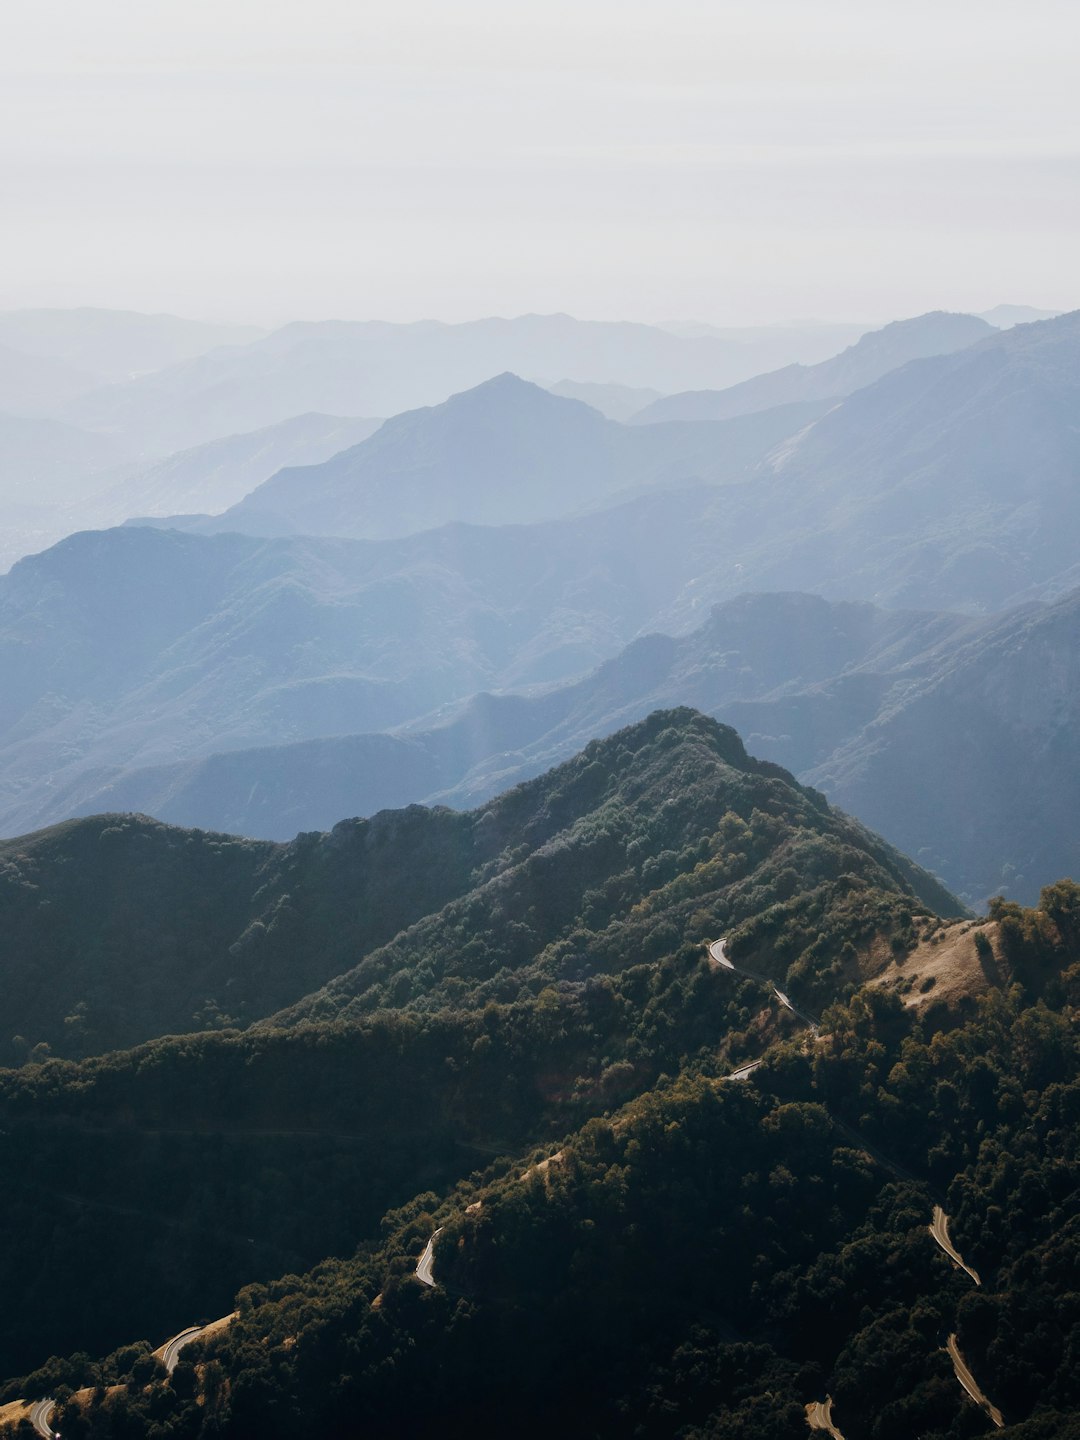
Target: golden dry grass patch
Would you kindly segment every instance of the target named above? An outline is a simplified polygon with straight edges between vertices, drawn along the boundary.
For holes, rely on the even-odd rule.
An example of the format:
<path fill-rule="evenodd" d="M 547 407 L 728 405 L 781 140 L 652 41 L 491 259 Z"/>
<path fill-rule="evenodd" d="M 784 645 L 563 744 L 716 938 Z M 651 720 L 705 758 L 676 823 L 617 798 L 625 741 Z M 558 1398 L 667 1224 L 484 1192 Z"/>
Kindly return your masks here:
<path fill-rule="evenodd" d="M 939 929 L 921 939 L 917 947 L 906 956 L 894 957 L 869 983 L 895 989 L 909 1008 L 922 1012 L 936 1004 L 952 1010 L 963 1008 L 977 997 L 1010 982 L 1011 972 L 1003 953 L 998 926 L 995 921 L 962 921 Z M 975 938 L 984 934 L 990 950 L 981 949 Z"/>
<path fill-rule="evenodd" d="M 30 1407 L 25 1401 L 16 1400 L 0 1405 L 0 1427 L 14 1426 L 23 1418 L 29 1419 Z"/>

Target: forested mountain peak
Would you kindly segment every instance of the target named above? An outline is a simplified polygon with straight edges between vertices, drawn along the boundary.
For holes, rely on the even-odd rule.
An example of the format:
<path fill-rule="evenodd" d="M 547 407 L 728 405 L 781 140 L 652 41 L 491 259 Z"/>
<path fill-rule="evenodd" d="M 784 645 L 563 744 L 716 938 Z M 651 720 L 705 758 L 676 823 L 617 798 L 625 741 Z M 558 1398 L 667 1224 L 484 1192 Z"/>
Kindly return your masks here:
<path fill-rule="evenodd" d="M 582 923 L 601 933 L 651 895 L 643 915 L 676 906 L 675 926 L 632 921 L 626 944 L 640 928 L 651 947 L 698 943 L 708 922 L 691 900 L 723 894 L 725 919 L 750 919 L 769 893 L 829 896 L 841 872 L 860 873 L 864 884 L 922 901 L 942 911 L 959 908 L 940 886 L 780 769 L 749 758 L 736 732 L 691 710 L 658 713 L 586 749 L 572 760 L 467 814 L 415 806 L 341 824 L 325 835 L 305 834 L 286 846 L 178 829 L 139 816 L 92 817 L 0 844 L 0 923 L 6 938 L 3 964 L 9 1028 L 3 1057 L 13 1061 L 43 1045 L 65 1054 L 93 1053 L 168 1032 L 249 1023 L 288 1005 L 290 1022 L 303 1016 L 350 1013 L 413 999 L 429 1009 L 452 993 L 457 1001 L 512 998 L 523 984 L 522 967 L 548 966 L 556 978 L 575 969 L 572 954 L 553 951 Z M 623 964 L 613 933 L 601 944 L 601 968 Z"/>

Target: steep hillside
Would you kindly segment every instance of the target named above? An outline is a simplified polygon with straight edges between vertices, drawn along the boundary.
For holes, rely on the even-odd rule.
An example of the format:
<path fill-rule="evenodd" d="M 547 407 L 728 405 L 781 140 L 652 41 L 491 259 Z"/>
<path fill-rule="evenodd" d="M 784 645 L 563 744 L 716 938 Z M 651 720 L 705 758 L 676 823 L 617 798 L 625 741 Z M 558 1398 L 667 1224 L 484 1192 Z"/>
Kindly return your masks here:
<path fill-rule="evenodd" d="M 376 419 L 352 418 L 308 413 L 296 416 L 263 430 L 212 441 L 139 468 L 120 483 L 99 494 L 69 517 L 74 529 L 102 528 L 137 517 L 159 517 L 176 513 L 215 512 L 234 504 L 285 466 L 316 464 L 361 442 L 376 431 L 383 421 Z"/>
<path fill-rule="evenodd" d="M 996 1432 L 956 1379 L 948 1337 L 1020 1440 L 1075 1437 L 1080 1394 L 1069 1347 L 1078 1245 L 1074 1199 L 1078 1162 L 1074 1134 L 1063 1120 L 1080 1097 L 1080 1054 L 1076 1045 L 1077 937 L 1060 932 L 1051 907 L 1016 921 L 1055 939 L 1059 990 L 1049 1005 L 997 992 L 965 1026 L 930 1038 L 897 1003 L 864 991 L 828 1012 L 821 1042 L 777 1046 L 745 1085 L 687 1073 L 516 1166 L 488 1171 L 451 1194 L 421 1196 L 389 1218 L 383 1244 L 299 1280 L 245 1292 L 238 1321 L 202 1352 L 217 1359 L 234 1385 L 219 1411 L 226 1433 L 286 1433 L 277 1417 L 287 1410 L 296 1433 L 489 1434 L 513 1410 L 523 1434 L 686 1436 L 690 1440 L 796 1440 L 807 1433 L 806 1403 L 831 1398 L 833 1419 L 843 1435 L 947 1440 Z M 955 1242 L 983 1279 L 978 1285 L 932 1244 L 928 1222 L 935 1200 L 948 1208 Z M 433 1240 L 432 1287 L 418 1284 L 413 1271 L 424 1240 Z"/>
<path fill-rule="evenodd" d="M 727 419 L 790 403 L 836 399 L 850 394 L 913 360 L 952 353 L 994 333 L 995 326 L 976 316 L 934 312 L 908 320 L 895 322 L 867 334 L 838 355 L 814 365 L 794 365 L 753 378 L 721 391 L 700 391 L 666 396 L 639 410 L 634 417 L 634 424 L 651 424 L 668 421 L 702 421 Z"/>
<path fill-rule="evenodd" d="M 429 410 L 413 411 L 390 419 L 368 441 L 317 466 L 281 471 L 213 522 L 213 529 L 273 534 L 293 532 L 378 539 L 401 536 L 453 522 L 487 525 L 524 524 L 551 519 L 603 503 L 619 492 L 692 480 L 716 482 L 737 479 L 821 412 L 801 404 L 717 426 L 664 425 L 641 432 L 609 420 L 582 402 L 561 397 L 506 373 Z"/>
<path fill-rule="evenodd" d="M 814 576 L 813 587 L 830 593 L 859 594 L 888 603 L 995 609 L 1022 599 L 1053 595 L 1077 583 L 1076 541 L 1080 531 L 1080 439 L 1074 421 L 1080 389 L 1080 311 L 1057 319 L 1011 329 L 950 356 L 914 362 L 854 395 L 806 431 L 789 451 L 774 459 L 771 498 L 783 517 L 782 535 L 755 529 L 738 555 L 748 584 L 769 589 L 784 575 L 789 586 Z"/>
<path fill-rule="evenodd" d="M 966 1022 L 931 1032 L 897 998 L 869 988 L 827 1008 L 818 1034 L 790 1019 L 778 1030 L 766 986 L 681 954 L 474 1013 L 381 1014 L 362 1024 L 172 1041 L 80 1066 L 35 1067 L 0 1078 L 1 1141 L 20 1157 L 10 1189 L 42 1244 L 3 1261 L 21 1296 L 66 1259 L 72 1314 L 56 1316 L 33 1304 L 3 1336 L 10 1354 L 22 1353 L 27 1319 L 41 1339 L 89 1327 L 108 1345 L 118 1333 L 117 1297 L 155 1320 L 132 1277 L 154 1273 L 171 1247 L 225 1315 L 234 1303 L 218 1282 L 243 1264 L 213 1207 L 228 1192 L 231 1213 L 253 1229 L 247 1272 L 300 1258 L 310 1236 L 365 1234 L 355 1251 L 247 1286 L 229 1323 L 191 1348 L 168 1379 L 130 1343 L 97 1362 L 84 1353 L 52 1360 L 0 1390 L 0 1397 L 60 1395 L 54 1422 L 77 1434 L 84 1405 L 98 1435 L 195 1437 L 495 1434 L 511 1412 L 522 1435 L 639 1433 L 654 1440 L 802 1440 L 809 1406 L 826 1403 L 843 1435 L 958 1440 L 994 1432 L 962 1387 L 948 1341 L 1019 1440 L 1072 1440 L 1080 1398 L 1069 1342 L 1075 1300 L 1077 1151 L 1071 1117 L 1080 1094 L 1075 1008 L 1080 996 L 1080 889 L 1064 883 L 1047 892 L 1037 912 L 1004 907 L 996 921 L 1018 985 L 993 989 Z M 127 1260 L 95 1311 L 88 1302 L 100 1250 L 81 1253 L 62 1222 L 81 1201 L 80 1230 Z M 38 1182 L 67 1154 L 86 1190 L 66 1201 Z M 229 1094 L 231 1120 L 209 1136 L 198 1125 L 214 1094 Z M 376 1224 L 376 1208 L 413 1171 L 416 1188 Z M 126 1236 L 110 1213 L 115 1184 L 124 1185 Z M 968 1270 L 949 1259 L 940 1238 L 941 1217 Z M 599 1086 L 589 1078 L 599 1048 L 610 1061 Z M 731 1068 L 749 1054 L 763 1062 L 738 1081 Z M 171 1157 L 160 1146 L 162 1116 L 171 1124 Z M 197 1187 L 167 1179 L 206 1170 Z M 946 944 L 950 931 L 915 918 Z M 98 1158 L 115 1153 L 119 1176 Z M 65 1387 L 87 1387 L 70 1405 Z"/>
<path fill-rule="evenodd" d="M 426 945 L 420 931 L 385 954 L 379 949 L 406 927 L 484 882 L 483 897 L 464 899 L 472 983 L 479 984 L 481 950 L 510 946 L 520 954 L 516 967 L 560 936 L 564 922 L 593 909 L 597 918 L 641 897 L 641 882 L 621 873 L 629 845 L 638 854 L 701 844 L 733 807 L 748 816 L 776 790 L 789 806 L 783 817 L 860 847 L 886 869 L 869 877 L 875 885 L 905 886 L 916 872 L 846 818 L 832 815 L 818 796 L 802 797 L 786 773 L 750 760 L 735 735 L 690 711 L 664 712 L 587 750 L 584 756 L 468 814 L 414 807 L 337 825 L 328 835 L 304 834 L 287 846 L 177 829 L 137 816 L 99 816 L 0 843 L 0 908 L 7 1029 L 0 1057 L 11 1062 L 42 1043 L 62 1054 L 96 1053 L 173 1031 L 256 1020 L 333 980 L 339 997 L 356 986 L 351 971 L 364 958 L 368 1010 L 385 978 L 403 968 L 399 945 Z M 448 928 L 461 923 L 442 914 L 428 923 L 443 935 L 424 993 L 430 1000 L 437 975 L 451 976 L 457 963 Z M 543 909 L 500 932 L 499 893 L 542 894 Z M 925 876 L 916 882 L 925 901 L 946 908 L 951 898 Z M 560 880 L 544 878 L 556 854 Z M 303 1005 L 321 1014 L 327 1006 L 318 998 Z M 654 825 L 645 819 L 657 806 L 664 819 Z M 744 797 L 733 800 L 737 774 Z M 399 984 L 392 1003 L 404 1003 Z"/>
<path fill-rule="evenodd" d="M 160 1031 L 255 1018 L 289 990 L 314 992 L 248 1033 L 163 1038 L 136 1051 L 73 1065 L 40 1059 L 0 1078 L 0 1144 L 13 1146 L 0 1249 L 8 1369 L 44 1349 L 120 1343 L 132 1326 L 166 1328 L 185 1306 L 227 1304 L 230 1287 L 371 1239 L 381 1211 L 430 1184 L 451 1185 L 484 1154 L 509 1152 L 566 1129 L 675 1073 L 687 1054 L 742 1059 L 797 1019 L 705 958 L 704 941 L 727 932 L 737 961 L 775 976 L 798 1004 L 819 1004 L 847 985 L 852 963 L 905 950 L 937 911 L 958 907 L 929 877 L 777 768 L 750 759 L 733 732 L 691 711 L 660 712 L 468 816 L 416 810 L 386 814 L 281 848 L 110 817 L 75 823 L 4 847 L 3 931 L 8 1019 L 77 1053 Z M 63 1271 L 68 1302 L 60 1314 L 42 1301 Z M 120 1250 L 132 1258 L 102 1296 Z"/>
<path fill-rule="evenodd" d="M 122 767 L 165 763 L 213 751 L 385 728 L 486 688 L 551 680 L 586 671 L 630 640 L 671 593 L 700 509 L 696 496 L 664 493 L 579 522 L 496 530 L 455 527 L 377 546 L 355 541 L 310 540 L 264 541 L 241 536 L 195 537 L 140 527 L 72 536 L 44 554 L 22 560 L 0 582 L 0 656 L 6 682 L 0 700 L 0 826 L 11 835 L 64 818 Z M 638 554 L 649 562 L 629 567 L 626 557 Z"/>
<path fill-rule="evenodd" d="M 1080 591 L 1074 591 L 1054 606 L 1030 608 L 984 628 L 967 644 L 943 653 L 932 669 L 907 687 L 895 686 L 870 724 L 805 772 L 811 783 L 823 786 L 836 803 L 855 813 L 975 901 L 1002 891 L 1028 902 L 1057 874 L 1080 874 L 1080 837 L 1075 820 L 1080 799 L 1080 762 L 1075 739 L 1080 730 Z"/>
<path fill-rule="evenodd" d="M 5 1001 L 5 1033 L 0 1041 L 0 1063 L 13 1064 L 31 1054 L 97 1054 L 159 1035 L 249 1023 L 326 981 L 402 928 L 470 888 L 474 869 L 497 854 L 476 835 L 475 818 L 414 807 L 340 825 L 328 835 L 304 835 L 287 847 L 167 827 L 143 817 L 113 815 L 78 821 L 0 844 L 0 913 L 4 938 L 0 961 Z"/>

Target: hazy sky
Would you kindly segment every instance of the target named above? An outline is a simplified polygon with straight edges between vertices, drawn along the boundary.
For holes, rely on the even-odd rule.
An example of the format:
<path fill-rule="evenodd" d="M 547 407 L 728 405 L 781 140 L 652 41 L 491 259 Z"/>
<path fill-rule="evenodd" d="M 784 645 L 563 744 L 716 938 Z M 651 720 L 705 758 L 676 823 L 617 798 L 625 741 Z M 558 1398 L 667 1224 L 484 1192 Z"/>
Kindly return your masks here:
<path fill-rule="evenodd" d="M 4 0 L 0 82 L 0 306 L 102 304 L 270 322 L 298 317 L 467 318 L 482 314 L 564 310 L 586 317 L 764 322 L 807 316 L 866 319 L 1011 301 L 1066 309 L 1080 304 L 1080 7 L 1075 0 L 707 0 L 499 0 Z"/>

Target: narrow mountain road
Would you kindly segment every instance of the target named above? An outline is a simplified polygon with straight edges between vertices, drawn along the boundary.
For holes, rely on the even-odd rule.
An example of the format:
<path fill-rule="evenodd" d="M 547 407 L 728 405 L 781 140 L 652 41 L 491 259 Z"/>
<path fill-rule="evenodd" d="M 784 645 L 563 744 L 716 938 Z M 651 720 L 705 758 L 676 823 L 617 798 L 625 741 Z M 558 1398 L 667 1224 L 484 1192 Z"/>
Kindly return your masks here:
<path fill-rule="evenodd" d="M 199 1337 L 216 1326 L 220 1326 L 222 1322 L 218 1321 L 206 1326 L 192 1326 L 182 1331 L 154 1353 L 171 1376 L 179 1361 L 181 1351 Z"/>
<path fill-rule="evenodd" d="M 815 1036 L 820 1033 L 818 1022 L 794 1006 L 788 997 L 768 977 L 735 965 L 727 956 L 725 939 L 708 943 L 707 952 L 713 966 L 766 985 L 780 1003 L 808 1025 Z M 963 1359 L 954 1333 L 948 1338 L 947 1347 L 958 1380 L 972 1400 L 982 1408 L 996 1427 L 1001 1428 L 1004 1422 L 1001 1413 L 982 1392 Z M 929 1231 L 934 1240 L 956 1265 L 970 1277 L 976 1286 L 981 1286 L 980 1276 L 963 1258 L 952 1243 L 948 1231 L 948 1216 L 940 1204 L 934 1204 Z M 874 1161 L 900 1179 L 915 1182 L 915 1176 L 871 1145 L 854 1129 L 833 1116 L 833 1124 Z M 812 1402 L 805 1407 L 809 1429 L 825 1431 L 836 1440 L 844 1440 L 831 1417 L 831 1396 L 823 1402 Z M 762 1062 L 755 1061 L 733 1072 L 726 1079 L 744 1079 Z"/>
<path fill-rule="evenodd" d="M 810 1402 L 806 1407 L 806 1413 L 807 1423 L 810 1429 L 824 1431 L 835 1440 L 846 1440 L 833 1420 L 832 1415 L 832 1396 L 826 1396 L 825 1402 Z"/>
<path fill-rule="evenodd" d="M 52 1414 L 55 1408 L 55 1401 L 49 1397 L 33 1403 L 30 1408 L 30 1420 L 37 1434 L 48 1440 L 54 1440 L 55 1433 L 52 1428 L 51 1421 Z"/>
<path fill-rule="evenodd" d="M 728 1080 L 742 1080 L 746 1079 L 764 1063 L 761 1059 L 757 1059 L 742 1066 L 731 1072 L 724 1078 Z"/>
<path fill-rule="evenodd" d="M 940 1205 L 935 1205 L 933 1209 L 932 1223 L 929 1227 L 930 1232 L 935 1241 L 955 1263 L 958 1267 L 967 1273 L 977 1286 L 982 1286 L 979 1274 L 965 1262 L 950 1240 L 948 1229 L 948 1217 Z"/>
<path fill-rule="evenodd" d="M 1003 1429 L 1004 1421 L 1001 1412 L 988 1398 L 981 1389 L 968 1367 L 958 1347 L 957 1336 L 954 1332 L 948 1337 L 946 1349 L 952 1361 L 957 1379 L 972 1400 L 988 1415 L 995 1427 Z"/>
<path fill-rule="evenodd" d="M 182 1350 L 200 1336 L 218 1331 L 228 1325 L 235 1317 L 235 1311 L 204 1326 L 191 1326 L 180 1332 L 153 1353 L 170 1375 L 175 1371 Z M 29 1418 L 37 1434 L 48 1440 L 54 1440 L 56 1432 L 52 1429 L 52 1418 L 56 1403 L 53 1398 L 47 1397 L 31 1403 L 29 1410 Z"/>
<path fill-rule="evenodd" d="M 819 1034 L 819 1022 L 813 1017 L 797 1008 L 786 994 L 767 976 L 735 965 L 726 955 L 726 941 L 722 938 L 708 944 L 708 954 L 715 968 L 726 969 L 744 978 L 750 979 L 766 986 L 780 1003 L 811 1029 L 814 1035 Z"/>
<path fill-rule="evenodd" d="M 434 1244 L 436 1238 L 442 1233 L 443 1227 L 440 1226 L 433 1234 L 429 1240 L 417 1264 L 415 1272 L 416 1278 L 423 1284 L 430 1287 L 434 1287 L 436 1283 L 433 1274 Z"/>

